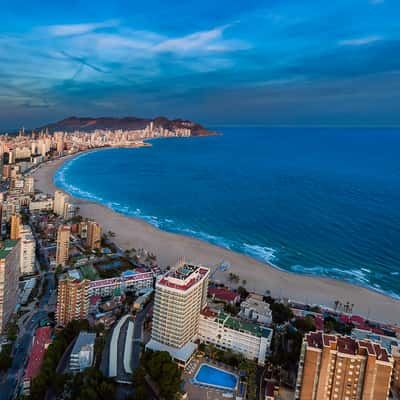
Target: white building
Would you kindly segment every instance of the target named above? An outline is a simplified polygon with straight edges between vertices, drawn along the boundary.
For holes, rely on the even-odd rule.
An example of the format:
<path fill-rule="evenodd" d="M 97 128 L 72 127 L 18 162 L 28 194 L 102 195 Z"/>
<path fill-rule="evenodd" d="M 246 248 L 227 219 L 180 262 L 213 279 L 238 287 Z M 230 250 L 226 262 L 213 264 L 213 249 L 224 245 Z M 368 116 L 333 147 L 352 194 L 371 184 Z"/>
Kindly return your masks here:
<path fill-rule="evenodd" d="M 198 339 L 202 342 L 210 344 L 211 343 L 223 350 L 230 350 L 241 354 L 245 357 L 252 360 L 257 360 L 259 365 L 264 365 L 266 356 L 270 347 L 273 333 L 272 329 L 260 326 L 254 323 L 249 323 L 233 317 L 222 312 L 217 313 L 207 308 L 202 311 L 200 317 L 198 335 Z"/>
<path fill-rule="evenodd" d="M 30 202 L 29 207 L 30 212 L 41 211 L 49 211 L 53 209 L 53 199 L 49 197 L 40 197 L 36 200 L 34 200 Z"/>
<path fill-rule="evenodd" d="M 53 212 L 58 215 L 60 216 L 64 216 L 64 211 L 66 201 L 67 203 L 68 197 L 68 196 L 61 191 L 56 191 L 54 195 Z"/>
<path fill-rule="evenodd" d="M 272 322 L 272 312 L 270 308 L 269 304 L 263 301 L 263 297 L 259 294 L 251 293 L 246 300 L 241 303 L 240 308 L 241 308 L 240 315 L 243 318 L 252 320 L 256 321 L 260 323 L 267 323 L 267 324 Z"/>
<path fill-rule="evenodd" d="M 89 296 L 98 295 L 102 297 L 113 295 L 118 291 L 122 292 L 129 291 L 139 291 L 146 288 L 152 288 L 154 276 L 152 272 L 148 272 L 138 273 L 137 272 L 128 270 L 123 272 L 121 276 L 112 278 L 102 279 L 91 281 L 89 287 Z"/>
<path fill-rule="evenodd" d="M 96 333 L 90 333 L 82 331 L 79 335 L 73 347 L 70 357 L 69 363 L 69 367 L 70 371 L 77 372 L 81 372 L 88 368 L 92 366 L 94 361 L 94 346 L 96 337 Z"/>
<path fill-rule="evenodd" d="M 180 365 L 185 366 L 189 361 L 197 347 L 194 342 L 196 338 L 199 327 L 200 312 L 206 305 L 209 269 L 201 266 L 188 265 L 182 262 L 156 283 L 151 340 L 146 347 L 153 350 L 168 351 L 170 354 Z"/>
<path fill-rule="evenodd" d="M 20 258 L 20 272 L 22 275 L 29 274 L 33 274 L 35 271 L 35 265 L 36 257 L 35 253 L 36 249 L 36 242 L 31 230 L 30 226 L 23 226 L 20 232 L 20 243 L 21 241 L 20 249 L 21 253 Z"/>

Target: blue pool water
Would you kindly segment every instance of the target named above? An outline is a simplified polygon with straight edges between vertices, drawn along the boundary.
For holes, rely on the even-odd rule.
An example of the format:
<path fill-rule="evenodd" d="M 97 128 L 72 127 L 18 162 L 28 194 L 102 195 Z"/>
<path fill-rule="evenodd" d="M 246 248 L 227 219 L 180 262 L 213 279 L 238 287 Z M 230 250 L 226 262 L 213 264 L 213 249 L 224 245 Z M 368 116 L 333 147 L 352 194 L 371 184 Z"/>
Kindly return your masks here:
<path fill-rule="evenodd" d="M 219 128 L 223 136 L 152 141 L 153 146 L 139 149 L 115 149 L 86 153 L 66 162 L 56 173 L 55 183 L 74 196 L 98 202 L 126 215 L 141 218 L 163 230 L 196 237 L 274 264 L 281 269 L 302 274 L 322 276 L 348 281 L 400 298 L 400 133 L 398 129 L 306 129 L 242 128 Z"/>
<path fill-rule="evenodd" d="M 234 389 L 237 385 L 237 378 L 235 375 L 214 367 L 204 364 L 200 368 L 195 377 L 195 381 L 199 383 L 222 388 L 227 389 Z"/>

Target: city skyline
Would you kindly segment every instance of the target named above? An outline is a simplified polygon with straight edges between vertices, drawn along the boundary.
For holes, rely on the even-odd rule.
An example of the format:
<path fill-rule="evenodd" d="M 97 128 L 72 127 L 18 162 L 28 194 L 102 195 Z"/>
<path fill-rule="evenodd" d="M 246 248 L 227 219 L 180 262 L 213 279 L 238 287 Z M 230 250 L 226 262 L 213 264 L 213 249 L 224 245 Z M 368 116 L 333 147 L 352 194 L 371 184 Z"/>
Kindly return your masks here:
<path fill-rule="evenodd" d="M 70 115 L 89 116 L 136 116 L 151 117 L 165 115 L 171 118 L 184 117 L 210 125 L 228 124 L 305 125 L 400 125 L 399 108 L 400 62 L 397 56 L 399 44 L 396 16 L 400 6 L 394 0 L 376 0 L 338 1 L 333 4 L 321 4 L 315 1 L 298 2 L 286 0 L 265 2 L 248 1 L 233 4 L 204 2 L 166 5 L 158 1 L 134 4 L 124 1 L 96 3 L 96 7 L 80 1 L 65 3 L 42 2 L 41 6 L 5 2 L 3 6 L 4 19 L 0 32 L 0 131 L 22 127 L 34 128 Z"/>

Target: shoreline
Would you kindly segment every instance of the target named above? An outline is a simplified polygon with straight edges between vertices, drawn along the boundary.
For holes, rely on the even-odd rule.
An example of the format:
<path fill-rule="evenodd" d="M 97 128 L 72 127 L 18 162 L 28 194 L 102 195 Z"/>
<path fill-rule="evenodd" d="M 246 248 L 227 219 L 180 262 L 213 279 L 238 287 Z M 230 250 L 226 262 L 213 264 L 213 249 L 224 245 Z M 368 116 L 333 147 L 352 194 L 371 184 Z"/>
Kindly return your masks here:
<path fill-rule="evenodd" d="M 42 164 L 33 172 L 36 188 L 45 193 L 54 194 L 54 190 L 61 190 L 68 194 L 71 198 L 80 208 L 80 214 L 84 217 L 96 219 L 102 226 L 104 232 L 111 231 L 117 233 L 113 240 L 120 248 L 145 248 L 156 255 L 158 263 L 162 266 L 172 265 L 182 256 L 194 263 L 206 265 L 212 269 L 212 279 L 228 286 L 238 286 L 229 282 L 229 272 L 237 274 L 240 278 L 240 284 L 245 279 L 247 290 L 265 294 L 268 290 L 273 297 L 286 298 L 303 303 L 321 305 L 333 308 L 335 300 L 354 305 L 353 313 L 358 314 L 373 320 L 400 324 L 400 300 L 393 298 L 370 289 L 334 279 L 304 275 L 288 272 L 276 267 L 271 263 L 265 263 L 244 254 L 235 252 L 192 237 L 173 233 L 161 230 L 141 219 L 120 214 L 101 204 L 71 196 L 69 193 L 54 184 L 54 175 L 64 162 L 68 160 L 89 152 L 104 150 L 100 148 L 81 152 Z M 230 268 L 226 271 L 220 271 L 216 266 L 226 261 L 230 263 Z"/>

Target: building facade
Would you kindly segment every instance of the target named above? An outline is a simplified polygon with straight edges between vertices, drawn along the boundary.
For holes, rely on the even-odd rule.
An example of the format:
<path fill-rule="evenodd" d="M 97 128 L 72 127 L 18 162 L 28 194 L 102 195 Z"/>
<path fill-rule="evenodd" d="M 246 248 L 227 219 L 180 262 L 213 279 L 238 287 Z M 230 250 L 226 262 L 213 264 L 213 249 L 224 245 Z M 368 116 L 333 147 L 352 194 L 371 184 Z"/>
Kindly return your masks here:
<path fill-rule="evenodd" d="M 19 238 L 19 234 L 21 222 L 21 217 L 19 214 L 15 214 L 11 216 L 11 220 L 10 237 L 11 240 L 18 240 Z"/>
<path fill-rule="evenodd" d="M 64 214 L 64 210 L 65 204 L 67 201 L 69 197 L 64 193 L 61 191 L 56 191 L 54 195 L 53 212 L 58 215 L 61 216 L 65 215 Z"/>
<path fill-rule="evenodd" d="M 323 334 L 322 332 L 313 332 L 306 335 L 303 341 L 297 380 L 295 399 L 308 400 L 330 399 L 335 400 L 386 400 L 389 395 L 393 365 L 393 358 L 387 353 L 386 349 L 375 343 L 368 340 L 357 340 L 350 337 Z"/>
<path fill-rule="evenodd" d="M 101 248 L 101 242 L 102 230 L 101 225 L 94 221 L 88 221 L 87 226 L 87 247 L 91 249 L 92 250 Z"/>
<path fill-rule="evenodd" d="M 56 248 L 56 264 L 59 265 L 64 266 L 68 263 L 69 255 L 70 232 L 70 225 L 61 225 L 58 229 L 57 235 Z"/>
<path fill-rule="evenodd" d="M 59 280 L 58 285 L 56 319 L 58 324 L 64 326 L 73 320 L 79 320 L 87 318 L 89 310 L 89 287 L 90 281 L 77 279 L 69 275 L 65 275 Z"/>
<path fill-rule="evenodd" d="M 20 271 L 21 275 L 32 274 L 35 272 L 36 250 L 36 242 L 31 230 L 30 226 L 23 226 L 20 231 L 20 247 L 21 251 L 20 262 Z"/>
<path fill-rule="evenodd" d="M 17 303 L 18 285 L 20 266 L 20 246 L 19 241 L 7 240 L 4 241 L 0 250 L 0 333 L 3 332 L 11 316 L 15 311 Z"/>
<path fill-rule="evenodd" d="M 153 313 L 153 322 L 151 339 L 147 347 L 154 350 L 164 350 L 169 351 L 172 357 L 182 364 L 186 364 L 196 348 L 193 342 L 197 336 L 201 310 L 206 306 L 209 269 L 201 266 L 195 266 L 184 263 L 180 263 L 179 265 L 156 283 L 155 297 Z"/>
<path fill-rule="evenodd" d="M 73 372 L 81 372 L 88 368 L 92 366 L 94 361 L 94 347 L 96 338 L 96 334 L 82 331 L 79 335 L 74 345 L 70 356 L 69 365 L 69 370 Z"/>
<path fill-rule="evenodd" d="M 202 312 L 200 316 L 198 334 L 198 338 L 201 342 L 209 344 L 211 343 L 223 350 L 231 350 L 234 352 L 242 354 L 246 358 L 257 361 L 259 365 L 264 365 L 266 356 L 269 351 L 273 333 L 272 329 L 243 321 L 222 312 L 217 313 L 206 308 Z"/>

